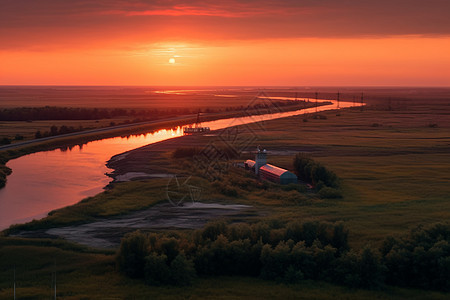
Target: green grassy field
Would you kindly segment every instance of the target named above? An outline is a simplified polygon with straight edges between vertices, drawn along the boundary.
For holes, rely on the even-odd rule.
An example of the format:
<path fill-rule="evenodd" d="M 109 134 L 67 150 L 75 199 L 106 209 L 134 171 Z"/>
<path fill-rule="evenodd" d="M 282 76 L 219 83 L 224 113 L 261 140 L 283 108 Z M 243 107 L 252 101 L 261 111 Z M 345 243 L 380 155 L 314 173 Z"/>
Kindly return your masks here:
<path fill-rule="evenodd" d="M 350 232 L 349 241 L 351 246 L 357 249 L 367 244 L 378 246 L 386 236 L 402 234 L 420 224 L 429 224 L 450 219 L 450 175 L 447 170 L 450 165 L 450 108 L 445 102 L 433 104 L 418 102 L 404 110 L 380 110 L 367 107 L 364 111 L 354 110 L 320 113 L 327 118 L 320 120 L 305 116 L 300 116 L 265 122 L 263 128 L 257 131 L 258 139 L 255 143 L 269 150 L 268 162 L 291 170 L 294 153 L 304 152 L 336 173 L 341 180 L 342 199 L 320 199 L 315 196 L 294 194 L 271 184 L 265 192 L 256 188 L 240 188 L 237 183 L 248 178 L 244 170 L 233 170 L 223 176 L 223 180 L 237 191 L 238 197 L 225 195 L 202 179 L 197 179 L 207 192 L 203 200 L 250 204 L 267 213 L 267 217 L 288 220 L 305 220 L 342 221 Z M 56 260 L 59 281 L 58 294 L 65 299 L 100 298 L 145 299 L 150 297 L 184 299 L 289 298 L 320 299 L 447 299 L 449 294 L 427 291 L 387 287 L 380 291 L 355 290 L 324 283 L 307 281 L 292 286 L 251 278 L 223 277 L 197 279 L 191 288 L 148 287 L 142 281 L 128 279 L 115 272 L 113 255 L 88 249 L 64 242 L 21 239 L 2 237 L 0 241 L 0 298 L 12 297 L 11 276 L 13 265 L 17 267 L 18 289 L 23 298 L 38 299 L 51 296 L 51 274 Z M 112 190 L 70 207 L 56 211 L 50 217 L 27 226 L 41 228 L 82 222 L 144 208 L 164 200 L 161 190 L 164 182 L 159 179 L 117 184 Z M 172 162 L 167 167 L 169 171 L 201 176 L 201 170 L 196 170 L 187 160 L 170 158 L 173 146 L 148 165 L 149 169 L 166 161 Z M 197 146 L 204 147 L 205 140 L 199 138 Z M 244 154 L 238 161 L 248 158 L 251 154 Z"/>
<path fill-rule="evenodd" d="M 343 199 L 305 207 L 297 212 L 301 218 L 315 218 L 329 220 L 343 220 L 351 230 L 351 242 L 357 245 L 378 241 L 388 234 L 400 233 L 416 225 L 448 220 L 450 216 L 450 176 L 447 169 L 450 164 L 450 119 L 448 106 L 439 112 L 412 107 L 407 112 L 367 110 L 363 112 L 347 111 L 338 116 L 331 112 L 326 113 L 328 120 L 309 120 L 303 123 L 300 116 L 266 123 L 266 130 L 261 133 L 261 143 L 268 149 L 306 151 L 312 157 L 336 172 L 342 181 Z M 289 168 L 291 156 L 275 156 L 269 159 L 275 163 Z M 440 120 L 437 128 L 429 127 L 429 120 Z M 372 127 L 377 122 L 378 127 Z"/>
<path fill-rule="evenodd" d="M 310 201 L 298 209 L 292 209 L 290 201 L 283 201 L 283 195 L 277 199 L 271 199 L 272 193 L 255 191 L 249 192 L 240 189 L 238 201 L 255 205 L 270 205 L 274 216 L 308 219 L 320 219 L 331 221 L 344 220 L 351 229 L 351 242 L 359 245 L 369 242 L 377 242 L 388 234 L 400 233 L 418 224 L 445 220 L 449 219 L 450 176 L 447 171 L 450 164 L 449 145 L 450 140 L 448 116 L 446 109 L 439 114 L 434 111 L 412 108 L 407 112 L 367 110 L 363 112 L 349 110 L 342 112 L 339 117 L 333 112 L 325 113 L 327 120 L 317 120 L 310 118 L 304 123 L 301 116 L 265 122 L 263 130 L 258 131 L 258 143 L 269 149 L 269 161 L 292 170 L 292 153 L 305 152 L 337 173 L 342 180 L 343 199 Z M 141 204 L 138 200 L 131 209 L 121 196 L 114 196 L 114 203 L 122 203 L 112 215 L 121 210 L 139 209 L 152 203 Z M 166 155 L 151 161 L 147 168 L 165 163 L 170 157 Z M 176 160 L 171 166 L 171 172 L 187 172 Z M 429 119 L 442 119 L 440 126 L 433 128 L 428 126 Z M 96 197 L 101 204 L 104 195 Z M 201 147 L 205 140 L 200 139 L 198 146 Z M 238 174 L 237 178 L 245 177 L 245 174 Z M 225 201 L 231 201 L 230 197 L 224 197 Z"/>

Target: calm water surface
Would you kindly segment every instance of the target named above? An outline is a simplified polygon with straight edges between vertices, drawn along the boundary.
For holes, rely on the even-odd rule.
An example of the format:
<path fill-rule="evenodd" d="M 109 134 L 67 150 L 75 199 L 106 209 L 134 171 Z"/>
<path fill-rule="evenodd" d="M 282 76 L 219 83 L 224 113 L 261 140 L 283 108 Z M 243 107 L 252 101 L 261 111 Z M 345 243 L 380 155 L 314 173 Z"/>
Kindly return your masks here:
<path fill-rule="evenodd" d="M 112 180 L 104 174 L 110 171 L 104 164 L 114 155 L 149 144 L 182 136 L 183 132 L 181 127 L 169 130 L 163 129 L 150 133 L 123 138 L 119 137 L 106 139 L 90 142 L 82 146 L 77 146 L 71 149 L 40 152 L 28 155 L 12 160 L 7 165 L 14 171 L 9 177 L 5 188 L 0 190 L 0 229 L 6 228 L 12 224 L 25 222 L 44 217 L 49 211 L 77 203 L 82 199 L 99 193 Z M 257 116 L 219 120 L 208 122 L 203 122 L 203 126 L 208 126 L 213 130 L 222 129 L 227 127 L 297 115 L 305 113 L 315 112 L 316 108 Z M 337 104 L 334 100 L 332 105 L 317 107 L 318 111 L 322 111 L 337 108 Z M 345 102 L 340 102 L 340 108 L 353 106 L 353 103 Z"/>

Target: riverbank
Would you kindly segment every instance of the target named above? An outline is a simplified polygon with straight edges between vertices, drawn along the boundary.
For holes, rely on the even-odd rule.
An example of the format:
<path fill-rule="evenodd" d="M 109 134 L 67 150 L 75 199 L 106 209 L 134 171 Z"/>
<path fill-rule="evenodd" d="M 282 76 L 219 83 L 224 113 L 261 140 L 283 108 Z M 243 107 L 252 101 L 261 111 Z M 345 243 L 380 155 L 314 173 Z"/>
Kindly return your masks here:
<path fill-rule="evenodd" d="M 300 152 L 306 153 L 333 170 L 342 179 L 343 199 L 291 199 L 292 195 L 276 192 L 255 190 L 248 193 L 242 190 L 232 178 L 244 178 L 245 174 L 233 174 L 225 178 L 226 184 L 237 190 L 237 197 L 226 196 L 206 182 L 198 183 L 211 195 L 210 200 L 220 199 L 228 204 L 239 199 L 238 203 L 257 207 L 258 209 L 270 207 L 272 217 L 287 219 L 298 218 L 309 220 L 318 219 L 328 221 L 344 220 L 352 229 L 351 242 L 361 246 L 370 241 L 376 243 L 389 234 L 405 232 L 413 224 L 428 224 L 430 220 L 445 220 L 449 217 L 441 207 L 449 204 L 445 200 L 450 191 L 445 183 L 448 177 L 444 166 L 450 163 L 450 137 L 448 133 L 448 110 L 442 109 L 438 116 L 434 107 L 424 107 L 424 103 L 420 102 L 405 111 L 375 110 L 367 106 L 364 111 L 348 109 L 337 114 L 333 111 L 323 112 L 324 119 L 309 118 L 304 123 L 304 116 L 297 116 L 265 122 L 265 129 L 259 132 L 255 144 L 260 144 L 269 150 L 269 162 L 288 169 L 292 168 L 293 154 Z M 208 136 L 187 136 L 142 147 L 113 157 L 107 164 L 115 171 L 110 175 L 114 178 L 129 174 L 132 181 L 115 184 L 113 189 L 100 198 L 94 197 L 91 201 L 92 208 L 111 201 L 112 207 L 127 199 L 121 196 L 131 192 L 130 197 L 138 200 L 128 208 L 121 207 L 124 211 L 139 210 L 151 205 L 143 196 L 136 197 L 138 190 L 156 193 L 158 201 L 167 201 L 166 191 L 169 178 L 145 178 L 144 174 L 179 174 L 186 176 L 200 174 L 197 166 L 188 160 L 174 160 L 170 154 L 178 147 L 205 147 L 219 138 L 213 134 Z M 92 219 L 81 213 L 87 210 L 89 201 L 56 212 L 42 221 L 36 221 L 35 225 L 52 227 L 68 226 L 73 222 L 85 222 Z M 251 158 L 252 143 L 241 155 L 240 161 Z M 441 120 L 438 128 L 427 126 L 431 117 Z M 104 216 L 118 214 L 118 210 L 97 214 Z M 69 217 L 75 210 L 81 212 L 74 220 Z M 73 220 L 69 222 L 59 222 L 57 218 Z M 160 184 L 159 188 L 151 187 L 156 181 Z M 132 172 L 140 174 L 134 178 Z M 144 204 L 138 204 L 141 198 Z M 430 176 L 423 177 L 424 172 Z"/>
<path fill-rule="evenodd" d="M 163 129 L 150 133 L 128 137 L 106 139 L 73 148 L 69 147 L 60 148 L 60 151 L 40 152 L 14 161 L 9 165 L 16 169 L 11 178 L 11 183 L 6 188 L 0 191 L 0 228 L 5 228 L 11 224 L 19 224 L 44 217 L 50 211 L 75 204 L 84 198 L 100 193 L 110 180 L 105 174 L 110 171 L 103 164 L 115 154 L 127 151 L 147 144 L 182 136 L 182 129 L 178 126 L 176 130 L 167 130 Z M 281 112 L 277 110 L 271 114 L 262 114 L 267 111 L 272 112 L 272 108 L 261 109 L 257 110 L 255 116 L 243 111 L 245 117 L 227 118 L 214 121 L 206 121 L 202 124 L 213 129 L 222 129 L 241 124 L 251 124 L 257 122 L 261 126 L 266 120 L 311 112 L 333 109 L 335 106 L 325 101 L 325 105 L 312 108 L 292 111 Z M 159 174 L 144 174 L 144 177 L 168 177 L 167 173 Z M 132 174 L 124 174 L 125 178 L 140 172 L 129 172 Z M 23 190 L 23 185 L 31 187 Z M 204 136 L 215 136 L 212 133 Z M 50 189 L 46 188 L 51 182 Z"/>
<path fill-rule="evenodd" d="M 221 121 L 217 121 L 206 123 L 204 124 L 211 124 L 212 128 L 227 128 L 227 127 L 240 124 L 243 122 L 242 124 L 251 124 L 255 122 L 260 122 L 264 120 L 268 120 L 272 118 L 279 118 L 285 116 L 298 114 L 302 114 L 303 110 L 299 111 L 289 112 L 278 112 L 274 114 L 270 115 L 261 115 L 261 117 L 250 116 L 250 117 L 239 118 L 225 119 Z M 159 173 L 155 174 L 154 169 L 152 174 L 136 171 L 127 173 L 140 174 L 137 178 L 142 178 L 141 174 L 145 174 L 145 176 L 156 177 L 166 177 L 171 174 L 178 174 L 175 172 L 168 172 L 167 168 L 170 168 L 170 164 L 166 163 L 171 159 L 167 157 L 161 157 L 158 163 L 166 167 L 166 169 Z M 217 134 L 211 131 L 211 134 L 205 135 L 203 137 L 207 140 L 217 138 Z M 195 136 L 186 136 L 182 138 L 187 140 L 201 138 L 202 136 L 194 135 Z M 40 224 L 40 221 L 34 221 L 30 224 L 31 228 L 35 228 L 33 224 Z M 157 161 L 156 156 L 155 155 L 152 159 L 153 167 Z M 322 107 L 318 107 L 319 111 L 327 109 L 327 106 Z M 254 125 L 259 128 L 264 122 Z M 138 165 L 144 166 L 149 165 L 144 162 L 143 163 Z M 317 108 L 309 108 L 313 112 L 317 110 Z M 15 199 L 18 197 L 14 194 L 15 195 L 10 195 Z M 48 220 L 44 220 L 43 224 L 47 224 Z M 55 181 L 60 180 L 60 178 L 54 178 Z M 133 209 L 139 209 L 142 208 L 138 206 Z M 72 202 L 65 205 L 70 205 L 76 202 Z M 168 132 L 169 138 L 173 136 Z M 62 221 L 62 225 L 63 224 L 66 224 L 66 221 Z M 128 176 L 131 174 L 123 174 L 122 175 Z M 37 199 L 34 202 L 38 203 L 39 199 Z M 52 220 L 51 224 L 56 225 Z M 245 127 L 249 128 L 249 125 L 245 125 Z M 73 220 L 70 216 L 68 220 Z M 129 211 L 125 207 L 125 211 Z M 178 139 L 173 139 L 174 142 Z M 102 149 L 97 147 L 100 151 Z M 306 110 L 307 113 L 310 110 Z M 61 172 L 65 172 L 63 169 Z M 180 173 L 180 170 L 176 171 Z M 103 175 L 100 172 L 99 175 Z M 20 190 L 16 191 L 20 193 Z M 61 203 L 60 205 L 57 207 L 61 207 Z M 45 228 L 48 225 L 44 225 Z M 77 189 L 78 187 L 73 186 Z M 41 167 L 46 167 L 45 165 Z M 61 222 L 56 222 L 60 224 Z M 53 219 L 53 217 L 49 219 Z M 315 104 L 312 105 L 316 106 Z M 79 220 L 79 218 L 76 219 Z"/>
<path fill-rule="evenodd" d="M 218 185 L 196 176 L 203 174 L 189 159 L 174 159 L 171 154 L 178 147 L 203 147 L 218 137 L 213 135 L 204 137 L 189 136 L 162 142 L 128 152 L 117 164 L 117 174 L 126 173 L 144 164 L 150 174 L 154 170 L 166 174 L 193 175 L 191 185 L 201 187 L 206 199 L 221 200 L 223 205 L 246 205 L 268 214 L 241 218 L 242 222 L 251 223 L 260 220 L 271 222 L 297 220 L 301 221 L 340 222 L 350 231 L 349 242 L 352 248 L 362 249 L 367 244 L 377 248 L 388 235 L 402 235 L 418 225 L 446 221 L 450 218 L 448 196 L 450 192 L 448 169 L 450 162 L 450 111 L 448 106 L 430 106 L 426 101 L 409 106 L 407 110 L 377 110 L 367 106 L 363 111 L 349 110 L 323 112 L 323 119 L 301 116 L 266 121 L 255 142 L 268 150 L 268 162 L 290 169 L 294 153 L 303 152 L 333 170 L 342 180 L 343 199 L 323 199 L 311 198 L 296 202 L 305 192 L 285 191 L 275 186 L 245 185 L 255 181 L 245 170 L 230 167 L 230 173 L 223 177 L 223 183 L 236 191 L 238 196 L 225 196 Z M 75 244 L 54 239 L 23 239 L 1 236 L 2 252 L 9 261 L 2 264 L 0 295 L 7 295 L 8 280 L 15 264 L 22 279 L 21 295 L 47 295 L 50 278 L 56 260 L 61 295 L 69 295 L 74 298 L 115 296 L 132 297 L 219 297 L 231 299 L 241 297 L 298 297 L 300 291 L 305 298 L 324 298 L 373 299 L 378 298 L 401 299 L 413 298 L 448 299 L 448 293 L 417 289 L 406 289 L 389 286 L 377 291 L 346 288 L 318 281 L 303 281 L 298 284 L 280 284 L 255 278 L 239 277 L 198 278 L 190 288 L 147 287 L 143 281 L 126 278 L 115 271 L 114 255 L 95 252 Z M 170 178 L 136 179 L 137 180 L 118 183 L 110 190 L 72 206 L 52 212 L 47 219 L 27 224 L 30 236 L 37 232 L 31 227 L 55 229 L 82 235 L 86 231 L 82 224 L 125 218 L 135 210 L 143 212 L 168 202 L 166 192 Z M 168 230 L 155 228 L 149 231 L 166 231 L 176 235 L 182 230 L 189 234 L 189 229 Z M 251 157 L 250 153 L 244 151 L 238 161 Z M 116 241 L 122 229 L 114 228 Z M 275 229 L 269 233 L 275 239 L 279 232 Z M 435 120 L 437 127 L 429 127 L 430 120 Z M 236 217 L 232 215 L 226 222 L 233 222 Z M 29 261 L 35 255 L 37 260 Z"/>
<path fill-rule="evenodd" d="M 12 172 L 5 164 L 10 160 L 29 154 L 42 151 L 48 151 L 60 148 L 70 148 L 77 145 L 82 145 L 91 141 L 99 140 L 119 136 L 135 135 L 149 132 L 164 128 L 173 128 L 178 126 L 182 126 L 194 123 L 196 119 L 195 115 L 185 116 L 176 117 L 164 120 L 159 120 L 133 124 L 128 124 L 79 132 L 33 140 L 0 147 L 0 167 L 4 170 L 0 174 L 0 188 L 6 184 L 7 176 Z M 252 108 L 245 111 L 241 111 L 214 113 L 205 114 L 201 117 L 203 122 L 211 121 L 219 119 L 234 118 L 249 115 L 261 115 L 273 112 L 273 107 L 256 109 Z M 277 112 L 286 111 L 293 111 L 310 107 L 328 105 L 330 102 L 310 103 L 300 102 L 294 105 L 284 106 L 281 108 L 277 107 Z"/>

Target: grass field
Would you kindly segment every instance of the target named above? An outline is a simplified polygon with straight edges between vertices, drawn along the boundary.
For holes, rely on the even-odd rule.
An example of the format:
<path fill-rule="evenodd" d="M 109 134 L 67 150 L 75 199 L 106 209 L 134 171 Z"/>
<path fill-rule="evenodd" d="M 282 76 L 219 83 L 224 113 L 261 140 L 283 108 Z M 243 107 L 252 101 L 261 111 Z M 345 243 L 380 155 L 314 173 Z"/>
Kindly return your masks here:
<path fill-rule="evenodd" d="M 51 87 L 14 87 L 0 86 L 0 102 L 2 107 L 30 107 L 53 106 L 99 108 L 155 109 L 176 109 L 180 108 L 203 109 L 207 108 L 212 109 L 241 106 L 245 106 L 261 93 L 261 89 L 257 88 L 214 88 L 210 87 L 188 88 L 185 90 L 179 88 L 161 87 Z M 288 94 L 291 97 L 295 96 L 295 92 L 289 91 Z M 279 93 L 274 91 L 276 96 Z"/>
<path fill-rule="evenodd" d="M 448 168 L 450 164 L 450 126 L 448 106 L 434 107 L 424 107 L 423 103 L 410 107 L 407 111 L 351 110 L 342 111 L 338 117 L 335 112 L 322 113 L 328 117 L 325 121 L 308 118 L 308 122 L 303 122 L 304 116 L 300 116 L 265 122 L 263 130 L 258 131 L 258 143 L 269 150 L 269 162 L 292 170 L 293 153 L 304 152 L 336 172 L 342 181 L 343 199 L 335 200 L 301 201 L 302 206 L 293 209 L 288 201 L 283 201 L 283 196 L 289 199 L 289 194 L 276 190 L 279 199 L 271 199 L 274 193 L 239 190 L 238 202 L 271 207 L 272 215 L 286 218 L 317 219 L 331 221 L 344 221 L 351 230 L 351 243 L 357 246 L 380 241 L 388 234 L 401 233 L 416 225 L 448 220 L 450 216 L 450 190 Z M 171 160 L 170 155 L 155 155 L 160 152 L 148 153 L 152 158 L 150 163 L 141 163 L 148 160 L 145 156 L 138 153 L 134 159 L 142 158 L 142 162 L 131 165 L 134 170 L 141 167 L 145 173 L 152 169 L 164 172 L 170 166 L 170 173 L 186 173 L 186 167 L 176 161 L 169 165 L 165 163 Z M 118 214 L 120 210 L 128 211 L 151 205 L 151 201 L 145 204 L 138 202 L 129 207 L 119 194 L 114 203 L 124 203 L 106 215 Z M 169 146 L 162 149 L 162 153 L 169 153 L 177 147 L 178 141 L 166 142 Z M 190 145 L 202 146 L 208 143 L 208 139 L 201 138 L 196 141 L 191 141 Z M 440 120 L 437 127 L 429 127 L 430 120 Z M 94 198 L 91 203 L 103 203 L 102 196 Z M 71 213 L 72 208 L 61 211 L 62 220 L 66 218 L 63 212 Z M 233 198 L 223 196 L 223 201 L 233 201 Z M 243 177 L 245 175 L 232 173 L 232 177 Z M 78 217 L 83 220 L 83 213 Z M 128 189 L 119 185 L 121 189 Z"/>
<path fill-rule="evenodd" d="M 438 107 L 411 106 L 407 111 L 380 111 L 376 110 L 354 111 L 345 111 L 339 116 L 331 112 L 326 113 L 328 120 L 319 120 L 309 119 L 307 123 L 296 117 L 267 123 L 266 130 L 261 133 L 261 143 L 268 149 L 298 151 L 304 151 L 337 173 L 342 180 L 343 199 L 318 204 L 296 211 L 296 216 L 302 218 L 315 218 L 329 220 L 343 220 L 351 230 L 351 242 L 356 245 L 379 241 L 387 235 L 399 233 L 417 225 L 449 220 L 450 216 L 450 176 L 447 171 L 450 164 L 450 110 L 447 102 Z M 290 167 L 292 156 L 273 156 L 269 160 L 286 167 Z M 430 119 L 438 123 L 437 129 L 429 126 Z"/>
<path fill-rule="evenodd" d="M 266 191 L 246 190 L 232 184 L 248 178 L 244 171 L 232 171 L 222 179 L 239 192 L 237 197 L 224 195 L 200 178 L 198 183 L 205 187 L 206 195 L 202 201 L 217 201 L 250 204 L 267 213 L 267 217 L 286 220 L 305 220 L 341 221 L 350 231 L 349 241 L 352 247 L 358 249 L 367 244 L 378 246 L 385 236 L 403 234 L 418 225 L 450 220 L 450 108 L 449 101 L 437 100 L 426 102 L 420 100 L 410 101 L 408 106 L 394 106 L 389 109 L 386 103 L 374 102 L 363 110 L 349 110 L 321 113 L 326 119 L 314 119 L 310 116 L 300 116 L 265 122 L 263 127 L 257 131 L 258 139 L 254 142 L 269 150 L 268 162 L 291 170 L 294 153 L 304 152 L 336 173 L 341 180 L 342 199 L 321 199 L 305 196 L 308 201 L 289 201 L 291 193 L 272 186 Z M 427 291 L 387 287 L 380 291 L 355 290 L 324 283 L 305 281 L 300 284 L 288 285 L 250 278 L 225 277 L 197 279 L 191 288 L 148 287 L 142 281 L 128 279 L 115 272 L 114 257 L 108 252 L 95 251 L 64 242 L 0 237 L 0 298 L 11 297 L 11 273 L 14 264 L 17 268 L 18 290 L 23 298 L 38 299 L 51 296 L 51 278 L 55 260 L 59 281 L 57 294 L 66 299 L 93 298 L 97 295 L 104 298 L 144 299 L 150 297 L 184 299 L 214 298 L 227 299 L 245 298 L 322 299 L 447 299 L 449 294 Z M 143 208 L 165 200 L 161 190 L 165 182 L 153 179 L 119 184 L 110 191 L 70 207 L 56 211 L 48 218 L 27 226 L 41 228 L 81 222 Z M 187 174 L 194 169 L 189 161 L 171 159 L 171 151 L 183 144 L 181 140 L 161 144 L 158 151 L 135 155 L 150 163 L 145 166 L 147 171 L 153 169 Z M 189 145 L 201 147 L 211 141 L 204 138 L 189 140 Z M 237 162 L 252 156 L 246 153 Z M 30 261 L 33 256 L 39 258 Z"/>
<path fill-rule="evenodd" d="M 363 91 L 366 99 L 385 101 L 389 99 L 392 106 L 402 105 L 412 100 L 428 100 L 433 99 L 442 100 L 448 100 L 449 88 L 404 87 L 278 87 L 177 87 L 101 86 L 12 86 L 0 86 L 0 103 L 5 107 L 67 106 L 65 107 L 130 108 L 205 108 L 205 103 L 210 108 L 246 105 L 258 95 L 278 96 L 285 97 L 314 98 L 317 91 L 320 99 L 336 99 L 337 92 L 341 91 L 341 100 L 358 101 Z"/>

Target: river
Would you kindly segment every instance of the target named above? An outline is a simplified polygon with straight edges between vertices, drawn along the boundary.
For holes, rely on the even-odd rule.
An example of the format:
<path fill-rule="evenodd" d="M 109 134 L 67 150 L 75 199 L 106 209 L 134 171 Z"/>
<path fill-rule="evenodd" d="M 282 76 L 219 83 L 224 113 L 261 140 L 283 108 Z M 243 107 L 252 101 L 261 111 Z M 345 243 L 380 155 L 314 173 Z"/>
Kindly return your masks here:
<path fill-rule="evenodd" d="M 100 193 L 111 180 L 105 173 L 112 171 L 104 165 L 114 155 L 152 143 L 183 136 L 182 126 L 172 129 L 161 129 L 150 133 L 125 137 L 117 137 L 94 141 L 68 149 L 61 149 L 50 151 L 39 152 L 23 156 L 8 162 L 7 166 L 14 171 L 8 178 L 6 186 L 0 190 L 0 230 L 4 229 L 13 224 L 26 222 L 46 216 L 50 211 L 77 203 L 84 198 Z M 201 124 L 215 130 L 222 129 L 227 127 L 269 120 L 308 113 L 333 109 L 337 109 L 337 101 L 325 100 L 318 101 L 331 101 L 332 104 L 307 109 L 269 114 L 204 122 Z M 339 102 L 339 108 L 344 108 L 354 106 L 354 102 Z M 278 99 L 290 99 L 282 97 Z"/>

